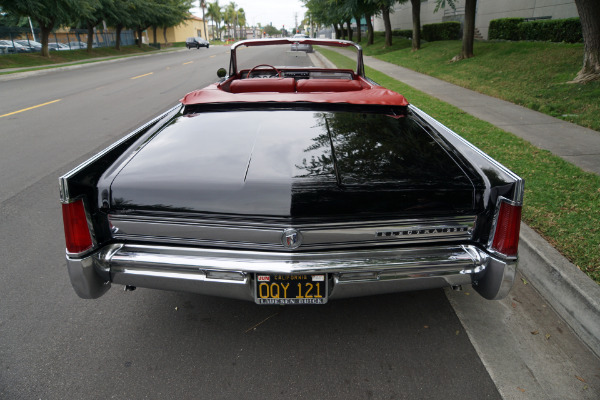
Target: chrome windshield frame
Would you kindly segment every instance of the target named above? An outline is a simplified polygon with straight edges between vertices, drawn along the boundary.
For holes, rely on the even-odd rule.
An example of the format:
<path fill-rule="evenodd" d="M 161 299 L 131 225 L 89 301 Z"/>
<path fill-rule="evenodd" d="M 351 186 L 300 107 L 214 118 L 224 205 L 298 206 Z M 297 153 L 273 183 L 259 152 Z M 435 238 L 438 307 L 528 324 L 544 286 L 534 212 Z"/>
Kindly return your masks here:
<path fill-rule="evenodd" d="M 231 47 L 229 71 L 229 76 L 235 76 L 238 72 L 237 58 L 236 51 L 238 47 L 251 47 L 258 46 L 281 45 L 300 43 L 320 46 L 341 47 L 354 47 L 357 51 L 357 64 L 355 74 L 364 78 L 365 78 L 363 55 L 361 46 L 351 41 L 344 40 L 330 39 L 293 38 L 277 38 L 273 39 L 254 39 L 241 41 L 234 43 Z"/>

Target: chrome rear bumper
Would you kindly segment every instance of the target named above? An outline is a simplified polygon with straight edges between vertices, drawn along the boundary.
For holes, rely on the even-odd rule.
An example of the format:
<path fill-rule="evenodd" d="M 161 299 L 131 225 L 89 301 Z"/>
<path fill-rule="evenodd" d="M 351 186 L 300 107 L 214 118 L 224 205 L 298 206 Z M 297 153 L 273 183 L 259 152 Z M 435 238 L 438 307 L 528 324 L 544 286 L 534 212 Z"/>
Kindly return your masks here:
<path fill-rule="evenodd" d="M 329 299 L 335 299 L 467 284 L 471 284 L 484 298 L 499 299 L 505 297 L 514 282 L 517 260 L 502 260 L 494 257 L 477 247 L 469 245 L 460 245 L 412 248 L 285 253 L 260 251 L 206 249 L 160 246 L 112 244 L 84 258 L 72 258 L 67 256 L 67 263 L 72 285 L 81 298 L 97 298 L 106 292 L 112 283 L 158 289 L 182 291 L 254 301 L 254 273 L 301 274 L 329 274 L 331 281 Z"/>

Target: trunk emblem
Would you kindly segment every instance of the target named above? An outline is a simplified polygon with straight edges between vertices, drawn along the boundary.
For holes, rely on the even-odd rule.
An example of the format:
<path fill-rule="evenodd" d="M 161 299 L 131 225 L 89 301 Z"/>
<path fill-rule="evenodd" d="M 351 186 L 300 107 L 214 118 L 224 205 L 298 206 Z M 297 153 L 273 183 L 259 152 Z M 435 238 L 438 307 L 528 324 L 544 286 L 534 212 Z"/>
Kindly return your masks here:
<path fill-rule="evenodd" d="M 289 228 L 284 230 L 281 237 L 281 241 L 284 247 L 288 249 L 295 249 L 299 247 L 302 243 L 302 234 L 294 228 Z"/>

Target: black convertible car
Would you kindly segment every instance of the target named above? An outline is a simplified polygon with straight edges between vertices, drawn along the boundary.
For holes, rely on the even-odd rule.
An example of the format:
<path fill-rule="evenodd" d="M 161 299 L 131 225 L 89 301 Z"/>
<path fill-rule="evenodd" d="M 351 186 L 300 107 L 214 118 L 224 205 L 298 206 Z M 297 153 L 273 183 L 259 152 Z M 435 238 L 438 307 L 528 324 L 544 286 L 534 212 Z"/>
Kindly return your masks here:
<path fill-rule="evenodd" d="M 361 48 L 350 41 L 303 39 L 312 46 L 335 46 L 355 49 L 357 56 L 356 70 L 312 67 L 311 55 L 295 58 L 289 48 L 297 39 L 246 40 L 232 45 L 229 71 L 221 70 L 221 82 L 187 94 L 178 105 L 143 126 L 60 178 L 69 277 L 76 292 L 81 298 L 98 298 L 113 284 L 190 292 L 248 300 L 261 304 L 321 304 L 339 298 L 469 284 L 487 299 L 500 299 L 508 293 L 515 277 L 524 181 L 428 115 L 408 103 L 402 95 L 379 86 L 365 76 Z M 254 65 L 259 58 L 270 65 Z"/>

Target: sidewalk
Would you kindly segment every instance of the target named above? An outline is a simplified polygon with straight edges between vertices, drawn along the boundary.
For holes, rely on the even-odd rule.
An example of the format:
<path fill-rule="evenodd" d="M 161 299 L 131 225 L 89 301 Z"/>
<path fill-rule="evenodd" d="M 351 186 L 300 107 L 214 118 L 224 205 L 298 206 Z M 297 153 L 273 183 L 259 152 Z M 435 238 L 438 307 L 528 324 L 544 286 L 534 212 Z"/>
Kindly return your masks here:
<path fill-rule="evenodd" d="M 364 56 L 365 65 L 383 73 L 414 88 L 455 106 L 476 117 L 528 141 L 537 147 L 548 150 L 585 170 L 600 174 L 600 132 L 578 126 L 514 104 L 509 102 L 475 92 L 449 83 L 369 56 Z M 520 240 L 520 254 L 519 269 L 554 309 L 586 344 L 600 357 L 600 287 L 564 257 L 539 235 L 526 225 L 522 224 Z M 355 58 L 355 53 L 342 49 L 335 50 L 351 58 Z M 323 57 L 319 55 L 324 63 L 330 63 Z"/>
<path fill-rule="evenodd" d="M 509 102 L 475 92 L 411 70 L 367 56 L 364 61 L 366 65 L 379 71 L 414 88 L 455 106 L 479 119 L 486 121 L 502 129 L 526 140 L 539 148 L 547 150 L 578 166 L 584 170 L 600 174 L 600 132 L 579 126 L 514 104 Z"/>

